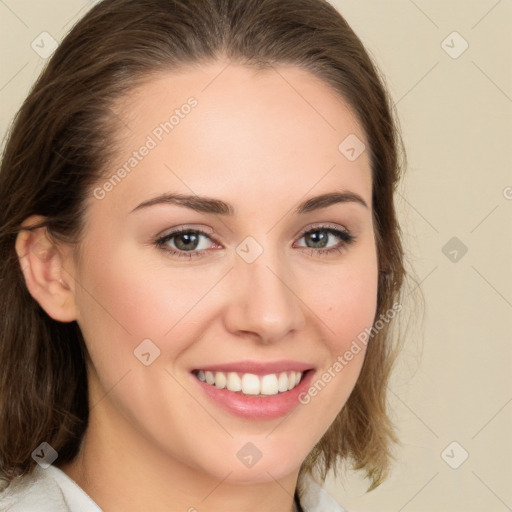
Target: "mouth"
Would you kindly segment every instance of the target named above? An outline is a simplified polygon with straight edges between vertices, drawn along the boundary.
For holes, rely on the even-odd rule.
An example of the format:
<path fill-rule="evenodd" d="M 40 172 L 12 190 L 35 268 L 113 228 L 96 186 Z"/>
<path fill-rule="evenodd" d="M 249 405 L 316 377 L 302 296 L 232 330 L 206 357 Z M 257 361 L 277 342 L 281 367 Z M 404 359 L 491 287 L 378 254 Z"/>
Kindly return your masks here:
<path fill-rule="evenodd" d="M 315 370 L 311 365 L 290 361 L 267 363 L 243 362 L 197 368 L 191 371 L 191 376 L 209 399 L 216 405 L 236 416 L 248 419 L 269 419 L 281 417 L 289 413 L 300 404 L 299 398 L 308 388 L 313 378 Z"/>
<path fill-rule="evenodd" d="M 192 372 L 195 377 L 202 382 L 220 389 L 226 389 L 231 392 L 254 396 L 271 396 L 290 391 L 296 387 L 301 381 L 305 372 L 296 370 L 292 371 L 259 375 L 251 373 L 199 370 L 196 370 Z"/>

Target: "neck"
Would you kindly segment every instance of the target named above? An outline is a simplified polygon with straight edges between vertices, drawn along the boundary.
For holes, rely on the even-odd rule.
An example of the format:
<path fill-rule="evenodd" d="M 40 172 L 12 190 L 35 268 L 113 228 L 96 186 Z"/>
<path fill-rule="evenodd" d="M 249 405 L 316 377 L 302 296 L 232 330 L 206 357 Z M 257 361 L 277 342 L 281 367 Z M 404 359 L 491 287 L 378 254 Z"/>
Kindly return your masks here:
<path fill-rule="evenodd" d="M 105 421 L 110 415 L 100 414 L 99 405 L 90 416 L 89 423 L 80 452 L 72 462 L 62 466 L 62 470 L 79 485 L 104 512 L 138 512 L 149 509 L 153 512 L 175 511 L 198 512 L 206 509 L 210 512 L 226 512 L 226 503 L 230 503 L 230 509 L 251 512 L 298 512 L 293 498 L 297 481 L 298 471 L 279 480 L 269 477 L 268 481 L 253 483 L 248 482 L 240 483 L 230 481 L 231 470 L 227 470 L 224 476 L 216 477 L 173 458 L 129 426 L 126 421 L 119 429 L 120 423 Z"/>

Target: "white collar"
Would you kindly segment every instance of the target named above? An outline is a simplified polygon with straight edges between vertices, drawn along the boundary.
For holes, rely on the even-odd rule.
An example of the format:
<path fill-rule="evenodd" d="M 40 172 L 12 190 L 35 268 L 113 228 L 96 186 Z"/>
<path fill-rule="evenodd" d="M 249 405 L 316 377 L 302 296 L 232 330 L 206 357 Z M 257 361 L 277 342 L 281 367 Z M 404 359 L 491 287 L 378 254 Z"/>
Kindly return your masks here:
<path fill-rule="evenodd" d="M 308 472 L 299 479 L 299 488 L 303 489 L 301 500 L 301 505 L 305 512 L 349 512 L 338 503 L 313 477 Z"/>

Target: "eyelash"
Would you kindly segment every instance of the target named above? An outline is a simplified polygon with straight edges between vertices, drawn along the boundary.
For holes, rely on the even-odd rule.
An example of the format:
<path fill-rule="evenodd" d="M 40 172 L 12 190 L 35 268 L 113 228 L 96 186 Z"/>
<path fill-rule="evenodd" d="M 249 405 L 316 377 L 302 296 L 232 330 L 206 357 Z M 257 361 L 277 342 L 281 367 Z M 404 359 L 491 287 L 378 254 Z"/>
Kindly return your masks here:
<path fill-rule="evenodd" d="M 326 249 L 318 249 L 302 247 L 309 250 L 311 255 L 329 255 L 342 252 L 346 247 L 355 241 L 355 236 L 346 230 L 342 230 L 329 226 L 326 225 L 322 226 L 318 226 L 303 232 L 298 239 L 300 239 L 309 234 L 323 231 L 332 234 L 342 240 L 337 246 Z M 155 240 L 155 245 L 162 250 L 176 256 L 190 259 L 194 257 L 202 257 L 207 250 L 180 251 L 170 248 L 166 245 L 168 241 L 184 233 L 188 233 L 203 235 L 215 242 L 208 233 L 202 230 L 187 228 L 180 228 Z"/>

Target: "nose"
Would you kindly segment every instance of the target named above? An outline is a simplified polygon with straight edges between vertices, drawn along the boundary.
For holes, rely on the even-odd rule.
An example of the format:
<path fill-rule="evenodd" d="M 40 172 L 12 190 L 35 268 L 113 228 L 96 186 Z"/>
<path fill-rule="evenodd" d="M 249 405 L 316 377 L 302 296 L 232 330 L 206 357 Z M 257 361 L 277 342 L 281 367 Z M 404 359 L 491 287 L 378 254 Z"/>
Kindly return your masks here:
<path fill-rule="evenodd" d="M 229 290 L 229 301 L 225 317 L 225 325 L 228 330 L 236 335 L 249 334 L 258 339 L 260 343 L 270 344 L 278 341 L 290 334 L 303 328 L 305 324 L 304 303 L 301 299 L 299 287 L 293 276 L 293 272 L 283 259 L 275 255 L 269 250 L 265 250 L 253 263 L 247 263 L 243 258 L 236 256 L 234 267 L 230 273 Z"/>

